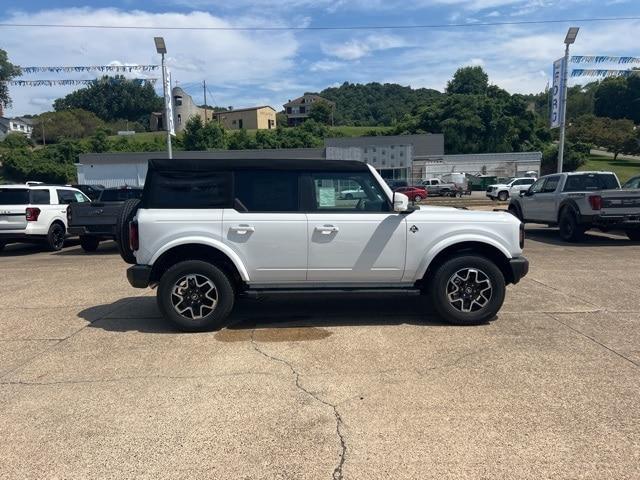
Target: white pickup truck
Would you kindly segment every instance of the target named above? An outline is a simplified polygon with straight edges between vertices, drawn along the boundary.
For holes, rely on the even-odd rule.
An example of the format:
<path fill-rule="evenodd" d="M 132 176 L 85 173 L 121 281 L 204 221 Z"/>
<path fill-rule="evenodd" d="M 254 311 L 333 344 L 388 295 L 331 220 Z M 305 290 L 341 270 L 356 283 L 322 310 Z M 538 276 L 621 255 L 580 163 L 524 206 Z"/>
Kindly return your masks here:
<path fill-rule="evenodd" d="M 640 240 L 640 190 L 631 188 L 621 189 L 617 176 L 611 172 L 595 171 L 591 172 L 573 172 L 549 175 L 540 178 L 528 190 L 521 192 L 520 196 L 512 198 L 509 205 L 509 211 L 523 222 L 542 223 L 551 226 L 558 226 L 561 239 L 570 242 L 576 242 L 581 240 L 587 229 L 596 228 L 603 231 L 616 230 L 623 230 L 631 240 Z"/>
<path fill-rule="evenodd" d="M 506 283 L 516 283 L 528 272 L 528 262 L 522 255 L 524 232 L 521 222 L 506 212 L 482 212 L 443 207 L 410 207 L 406 195 L 392 192 L 373 167 L 356 161 L 264 160 L 162 160 L 150 160 L 142 200 L 128 200 L 119 223 L 119 242 L 123 258 L 134 265 L 127 270 L 128 281 L 136 288 L 158 287 L 157 302 L 163 315 L 183 330 L 194 331 L 222 327 L 238 293 L 296 292 L 410 292 L 428 294 L 439 316 L 452 323 L 468 325 L 486 322 L 495 316 L 504 301 Z M 365 193 L 364 198 L 346 199 L 341 192 L 355 184 Z"/>

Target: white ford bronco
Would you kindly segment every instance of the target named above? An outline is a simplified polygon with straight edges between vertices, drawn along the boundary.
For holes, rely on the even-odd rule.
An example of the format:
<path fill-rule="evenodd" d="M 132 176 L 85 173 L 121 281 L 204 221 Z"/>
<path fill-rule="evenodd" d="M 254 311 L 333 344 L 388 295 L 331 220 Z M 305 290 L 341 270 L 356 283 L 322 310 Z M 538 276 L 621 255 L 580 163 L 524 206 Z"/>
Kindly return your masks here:
<path fill-rule="evenodd" d="M 528 262 L 522 255 L 524 231 L 520 221 L 508 212 L 483 212 L 444 207 L 410 206 L 405 195 L 392 192 L 376 171 L 365 163 L 352 161 L 278 160 L 160 160 L 150 160 L 142 200 L 128 200 L 118 223 L 120 254 L 132 265 L 127 271 L 128 280 L 134 288 L 158 287 L 157 300 L 162 314 L 184 331 L 196 331 L 222 327 L 238 294 L 285 292 L 340 292 L 361 291 L 385 293 L 404 291 L 429 295 L 436 312 L 447 322 L 466 325 L 486 322 L 495 316 L 503 304 L 506 284 L 518 282 L 528 271 Z M 347 198 L 341 193 L 347 189 L 363 190 L 363 198 Z"/>

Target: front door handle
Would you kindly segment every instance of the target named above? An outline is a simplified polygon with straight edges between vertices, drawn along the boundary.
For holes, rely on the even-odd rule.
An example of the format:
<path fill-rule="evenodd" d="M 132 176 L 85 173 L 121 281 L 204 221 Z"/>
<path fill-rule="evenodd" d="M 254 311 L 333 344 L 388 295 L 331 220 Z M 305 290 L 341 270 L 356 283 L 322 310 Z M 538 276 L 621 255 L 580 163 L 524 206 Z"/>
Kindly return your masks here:
<path fill-rule="evenodd" d="M 251 233 L 255 231 L 255 227 L 248 225 L 238 225 L 230 228 L 230 230 L 240 235 L 245 235 L 249 233 Z"/>
<path fill-rule="evenodd" d="M 331 233 L 335 233 L 339 231 L 339 228 L 333 225 L 322 225 L 320 226 L 316 226 L 315 229 L 317 231 L 324 235 L 330 235 Z"/>

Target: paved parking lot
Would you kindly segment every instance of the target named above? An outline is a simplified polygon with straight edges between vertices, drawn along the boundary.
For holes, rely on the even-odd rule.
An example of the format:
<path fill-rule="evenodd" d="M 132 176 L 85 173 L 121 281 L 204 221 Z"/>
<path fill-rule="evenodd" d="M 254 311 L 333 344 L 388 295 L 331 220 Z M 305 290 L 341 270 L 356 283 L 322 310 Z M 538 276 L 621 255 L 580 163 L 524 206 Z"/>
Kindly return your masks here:
<path fill-rule="evenodd" d="M 32 247 L 8 247 L 0 256 L 0 478 L 160 478 L 270 479 L 583 478 L 640 479 L 640 246 L 620 236 L 592 235 L 584 245 L 561 244 L 552 230 L 530 228 L 526 251 L 532 271 L 519 285 L 510 287 L 500 317 L 488 325 L 464 328 L 444 325 L 428 314 L 429 307 L 421 297 L 329 296 L 275 297 L 240 300 L 229 329 L 203 334 L 177 334 L 159 318 L 153 292 L 131 289 L 123 276 L 126 268 L 112 244 L 104 244 L 96 254 L 86 255 L 75 245 L 57 253 L 41 252 Z"/>

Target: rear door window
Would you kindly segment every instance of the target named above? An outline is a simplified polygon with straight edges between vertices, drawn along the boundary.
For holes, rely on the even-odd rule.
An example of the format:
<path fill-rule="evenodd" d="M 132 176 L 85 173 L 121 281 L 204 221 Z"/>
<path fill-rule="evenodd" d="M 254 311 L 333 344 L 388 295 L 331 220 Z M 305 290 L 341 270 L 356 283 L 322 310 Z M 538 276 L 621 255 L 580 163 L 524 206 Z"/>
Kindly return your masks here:
<path fill-rule="evenodd" d="M 298 172 L 282 171 L 269 171 L 253 170 L 251 171 L 239 171 L 235 173 L 234 199 L 243 211 L 254 212 L 299 212 L 299 176 Z"/>
<path fill-rule="evenodd" d="M 231 172 L 201 171 L 197 172 L 183 171 L 155 171 L 147 178 L 143 195 L 144 208 L 168 208 L 173 209 L 192 208 L 196 209 L 211 208 L 227 208 L 231 206 L 232 176 Z"/>
<path fill-rule="evenodd" d="M 25 188 L 26 189 L 14 188 L 0 188 L 0 205 L 25 205 L 29 203 L 29 190 Z"/>
<path fill-rule="evenodd" d="M 59 204 L 69 204 L 79 202 L 84 202 L 85 200 L 84 196 L 78 192 L 72 190 L 64 189 L 56 189 Z"/>
<path fill-rule="evenodd" d="M 30 199 L 31 199 L 30 203 L 34 205 L 46 205 L 50 204 L 50 192 L 48 189 L 36 190 L 31 190 L 30 195 Z"/>

